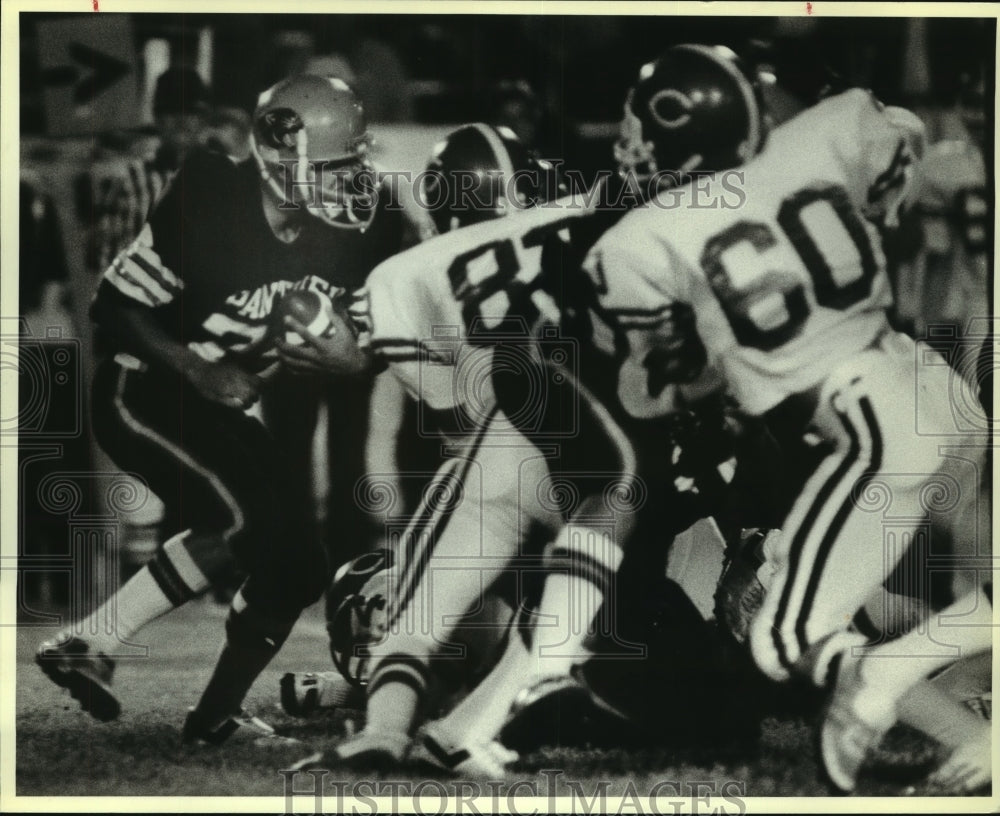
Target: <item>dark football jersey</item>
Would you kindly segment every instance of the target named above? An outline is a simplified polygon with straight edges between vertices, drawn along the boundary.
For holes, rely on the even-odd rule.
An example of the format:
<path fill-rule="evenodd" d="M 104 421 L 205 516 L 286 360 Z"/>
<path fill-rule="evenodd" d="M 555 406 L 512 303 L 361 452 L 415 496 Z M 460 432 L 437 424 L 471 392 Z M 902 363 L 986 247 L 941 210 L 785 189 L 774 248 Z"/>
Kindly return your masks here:
<path fill-rule="evenodd" d="M 236 359 L 251 370 L 259 370 L 275 358 L 270 330 L 272 310 L 281 293 L 292 288 L 331 292 L 356 289 L 375 266 L 400 248 L 402 224 L 400 214 L 391 207 L 387 195 L 380 195 L 376 216 L 366 232 L 332 227 L 315 218 L 303 218 L 300 235 L 290 244 L 277 239 L 267 222 L 262 204 L 258 170 L 252 159 L 236 164 L 222 155 L 200 151 L 190 155 L 168 187 L 136 239 L 117 256 L 102 277 L 97 298 L 123 297 L 151 308 L 165 331 L 207 360 Z"/>

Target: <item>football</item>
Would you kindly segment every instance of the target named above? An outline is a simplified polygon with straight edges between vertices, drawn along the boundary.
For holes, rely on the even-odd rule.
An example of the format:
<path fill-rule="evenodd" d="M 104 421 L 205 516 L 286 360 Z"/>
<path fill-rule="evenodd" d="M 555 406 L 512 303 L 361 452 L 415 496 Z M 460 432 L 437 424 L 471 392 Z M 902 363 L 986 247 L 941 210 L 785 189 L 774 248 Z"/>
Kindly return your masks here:
<path fill-rule="evenodd" d="M 289 329 L 284 322 L 286 316 L 293 317 L 305 326 L 312 335 L 325 338 L 332 337 L 336 332 L 337 321 L 332 301 L 326 294 L 310 290 L 290 290 L 283 295 L 275 306 L 273 317 L 275 333 L 290 345 L 301 345 L 305 342 L 301 335 Z"/>

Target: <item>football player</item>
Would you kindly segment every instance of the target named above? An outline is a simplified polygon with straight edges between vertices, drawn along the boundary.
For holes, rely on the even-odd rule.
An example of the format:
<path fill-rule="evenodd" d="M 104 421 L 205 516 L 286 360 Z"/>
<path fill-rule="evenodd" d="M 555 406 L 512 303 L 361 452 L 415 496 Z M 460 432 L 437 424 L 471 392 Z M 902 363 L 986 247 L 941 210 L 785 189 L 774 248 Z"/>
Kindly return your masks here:
<path fill-rule="evenodd" d="M 102 721 L 117 718 L 121 706 L 111 686 L 116 657 L 144 626 L 207 589 L 234 559 L 248 577 L 231 602 L 222 652 L 198 705 L 189 712 L 183 731 L 184 741 L 218 743 L 239 730 L 264 739 L 276 737 L 272 728 L 242 711 L 244 695 L 287 637 L 301 610 L 320 598 L 329 574 L 324 551 L 305 531 L 289 486 L 295 483 L 283 453 L 253 411 L 277 362 L 270 313 L 284 291 L 303 288 L 330 293 L 355 285 L 398 244 L 398 223 L 378 191 L 367 155 L 370 138 L 361 102 L 342 80 L 302 75 L 278 83 L 261 95 L 254 117 L 253 157 L 237 164 L 217 154 L 192 153 L 133 243 L 121 252 L 102 276 L 92 312 L 106 353 L 94 377 L 93 416 L 96 438 L 121 468 L 141 474 L 177 521 L 177 534 L 163 543 L 151 561 L 84 620 L 78 620 L 38 648 L 36 660 L 46 675 L 78 699 L 84 709 Z"/>
<path fill-rule="evenodd" d="M 765 417 L 792 460 L 802 465 L 800 486 L 768 564 L 775 572 L 749 636 L 757 665 L 775 681 L 803 675 L 822 687 L 832 675 L 831 707 L 821 729 L 824 763 L 835 785 L 851 790 L 865 752 L 897 719 L 896 703 L 910 687 L 954 656 L 918 657 L 917 632 L 863 651 L 864 638 L 847 630 L 850 621 L 902 553 L 884 544 L 883 507 L 875 499 L 884 483 L 892 501 L 892 519 L 920 519 L 927 513 L 943 527 L 974 516 L 968 505 L 977 490 L 961 489 L 947 515 L 921 494 L 937 474 L 957 485 L 961 476 L 937 453 L 942 434 L 960 438 L 950 415 L 948 369 L 930 352 L 919 358 L 913 341 L 890 330 L 886 313 L 891 298 L 878 231 L 870 219 L 893 223 L 921 149 L 922 124 L 905 110 L 884 107 L 864 90 L 850 90 L 824 100 L 766 134 L 753 84 L 736 61 L 719 49 L 682 45 L 643 71 L 650 83 L 634 92 L 629 103 L 637 121 L 630 147 L 637 163 L 667 155 L 668 166 L 694 171 L 724 167 L 708 163 L 704 146 L 718 133 L 737 126 L 747 135 L 728 162 L 739 169 L 742 205 L 727 209 L 725 176 L 704 176 L 669 191 L 671 212 L 650 205 L 627 215 L 597 243 L 586 262 L 606 315 L 627 327 L 637 314 L 653 314 L 687 305 L 696 316 L 688 325 L 704 343 L 707 363 L 718 366 L 732 395 L 749 414 Z M 675 76 L 724 73 L 728 93 L 747 102 L 736 122 L 716 118 L 725 108 L 708 96 L 682 91 L 660 92 Z M 990 602 L 976 589 L 974 609 L 963 621 L 974 625 L 951 634 L 947 642 L 970 652 L 989 647 Z M 643 123 L 652 119 L 672 131 L 662 144 L 648 139 Z M 964 465 L 979 474 L 979 450 L 968 448 Z M 915 364 L 922 360 L 929 376 L 915 381 Z M 922 435 L 911 432 L 918 415 Z M 888 664 L 894 654 L 910 658 Z"/>
<path fill-rule="evenodd" d="M 642 154 L 636 153 L 636 120 L 629 97 L 615 154 L 619 171 L 589 193 L 595 207 L 588 217 L 569 224 L 569 240 L 544 257 L 537 284 L 558 303 L 560 326 L 580 342 L 580 377 L 589 401 L 604 408 L 629 444 L 637 481 L 649 494 L 617 541 L 626 545 L 615 570 L 605 575 L 600 585 L 614 631 L 589 643 L 603 643 L 606 659 L 586 661 L 593 654 L 586 649 L 562 650 L 563 662 L 546 665 L 539 655 L 566 634 L 560 627 L 518 626 L 511 634 L 500 664 L 445 718 L 426 724 L 419 735 L 411 758 L 455 772 L 500 773 L 511 756 L 495 739 L 512 712 L 524 714 L 549 693 L 586 695 L 595 706 L 621 718 L 651 708 L 607 694 L 617 683 L 629 682 L 637 689 L 646 675 L 655 676 L 652 656 L 640 663 L 629 660 L 628 626 L 636 615 L 672 632 L 673 648 L 698 643 L 700 648 L 685 651 L 688 672 L 711 683 L 725 682 L 710 675 L 718 668 L 710 658 L 714 633 L 677 588 L 664 581 L 664 559 L 671 540 L 699 518 L 713 514 L 724 519 L 736 462 L 745 462 L 737 417 L 717 398 L 720 381 L 704 362 L 704 348 L 691 329 L 692 313 L 683 305 L 646 311 L 640 304 L 626 316 L 604 312 L 601 295 L 607 284 L 580 276 L 581 263 L 594 243 L 632 208 L 644 206 L 650 196 L 677 183 L 670 154 L 649 152 L 655 137 L 669 138 L 670 126 L 647 120 Z M 725 68 L 711 74 L 712 63 L 724 59 L 707 51 L 703 71 L 643 76 L 632 94 L 647 92 L 655 82 L 663 97 L 691 90 L 685 83 L 698 83 L 704 97 L 714 99 L 719 120 L 733 126 L 705 128 L 712 136 L 701 140 L 707 165 L 725 167 L 744 141 L 753 136 L 754 119 L 742 115 L 747 100 L 731 92 L 731 82 Z M 566 590 L 559 574 L 547 576 L 541 603 L 532 622 L 543 621 L 567 606 L 561 603 L 545 608 L 546 596 Z M 773 498 L 753 489 L 758 503 L 754 522 L 741 513 L 743 524 L 771 521 Z M 650 630 L 638 628 L 639 642 L 649 645 Z M 597 608 L 578 608 L 592 622 Z M 691 696 L 691 689 L 677 683 L 678 694 Z"/>
<path fill-rule="evenodd" d="M 424 189 L 441 234 L 378 267 L 353 299 L 350 308 L 362 348 L 389 367 L 422 407 L 425 426 L 451 442 L 450 454 L 399 547 L 383 624 L 391 633 L 372 649 L 367 668 L 367 724 L 362 734 L 336 747 L 335 762 L 401 761 L 433 674 L 429 667 L 446 661 L 455 624 L 505 572 L 533 526 L 558 531 L 564 519 L 558 506 L 535 495 L 550 470 L 546 458 L 508 416 L 512 410 L 535 416 L 550 408 L 552 388 L 573 371 L 545 373 L 539 384 L 544 396 L 513 393 L 505 398 L 512 407 L 502 408 L 496 392 L 500 381 L 514 393 L 538 371 L 537 349 L 525 314 L 510 318 L 508 290 L 527 289 L 534 314 L 559 315 L 547 294 L 532 291 L 546 238 L 586 212 L 584 207 L 527 208 L 539 200 L 551 169 L 530 158 L 510 131 L 477 124 L 458 129 L 436 148 Z M 339 366 L 341 350 L 314 338 L 302 348 L 280 346 L 289 366 Z M 592 559 L 613 559 L 615 547 L 601 538 L 578 544 L 598 552 Z M 556 334 L 547 349 L 565 365 L 572 360 Z M 620 476 L 621 465 L 604 467 L 609 482 Z"/>
<path fill-rule="evenodd" d="M 460 537 L 453 514 L 422 571 L 432 579 L 467 560 L 476 580 L 434 584 L 434 635 L 449 635 L 442 618 L 455 618 L 497 577 L 527 533 L 525 521 L 548 527 L 554 540 L 542 565 L 547 577 L 535 615 L 537 621 L 559 620 L 559 626 L 527 626 L 531 648 L 515 633 L 502 668 L 446 723 L 439 723 L 420 734 L 422 747 L 456 771 L 489 768 L 502 773 L 502 762 L 480 753 L 481 765 L 465 760 L 494 737 L 524 685 L 566 675 L 572 665 L 588 655 L 581 646 L 621 561 L 621 544 L 631 531 L 634 509 L 612 514 L 605 505 L 609 488 L 643 492 L 646 526 L 659 532 L 661 552 L 672 531 L 682 529 L 704 512 L 709 483 L 725 481 L 716 468 L 732 456 L 715 438 L 717 426 L 703 436 L 714 438 L 693 459 L 705 494 L 691 489 L 688 507 L 662 501 L 663 484 L 673 491 L 677 468 L 676 422 L 667 418 L 684 406 L 684 397 L 697 398 L 715 390 L 709 377 L 665 390 L 659 361 L 672 365 L 674 358 L 664 352 L 673 347 L 672 340 L 655 349 L 638 344 L 630 351 L 626 334 L 609 329 L 602 346 L 577 350 L 581 383 L 571 371 L 543 363 L 541 381 L 554 377 L 570 388 L 553 389 L 551 382 L 543 404 L 548 415 L 539 426 L 525 430 L 523 419 L 519 433 L 508 418 L 524 412 L 504 374 L 513 343 L 524 345 L 523 327 L 544 320 L 567 327 L 569 337 L 591 337 L 593 322 L 601 319 L 590 308 L 598 303 L 578 273 L 580 259 L 603 229 L 643 198 L 641 189 L 617 178 L 607 189 L 561 200 L 501 221 L 458 229 L 391 260 L 372 275 L 360 302 L 361 319 L 369 324 L 370 344 L 431 408 L 447 408 L 460 392 L 463 372 L 477 370 L 491 375 L 483 380 L 487 393 L 475 392 L 481 417 L 496 411 L 478 441 L 477 456 L 501 475 L 482 502 L 483 525 L 498 530 L 496 541 L 485 542 L 480 553 L 469 547 L 481 534 L 477 530 Z M 407 749 L 418 703 L 432 678 L 417 646 L 391 634 L 372 651 L 367 726 L 359 736 L 336 747 L 334 761 L 399 761 Z M 517 474 L 521 483 L 534 487 L 559 476 L 577 497 L 570 512 L 552 513 L 536 496 L 518 494 Z M 464 347 L 445 336 L 438 342 L 429 331 L 444 322 L 426 319 L 437 310 L 462 311 L 447 321 L 468 331 Z M 426 345 L 426 353 L 449 354 L 456 363 L 423 370 L 412 358 L 414 346 Z M 578 406 L 590 433 L 573 434 L 558 406 Z M 539 455 L 537 472 L 527 473 L 519 449 L 551 447 L 560 452 Z M 682 324 L 691 317 L 684 310 L 649 316 L 647 325 Z M 521 526 L 506 521 L 501 496 L 518 512 Z M 645 445 L 646 469 L 637 472 L 636 449 Z M 459 215 L 448 214 L 445 227 L 465 227 Z M 538 373 L 532 365 L 514 373 L 525 381 Z M 449 157 L 465 168 L 477 166 L 468 156 Z M 406 292 L 406 301 L 381 281 L 392 280 L 397 290 Z M 414 283 L 401 290 L 397 286 L 401 276 Z M 635 328 L 640 343 L 652 333 Z M 607 536 L 607 520 L 616 522 L 613 536 Z M 416 574 L 409 586 L 427 586 Z M 413 302 L 426 303 L 424 319 Z"/>

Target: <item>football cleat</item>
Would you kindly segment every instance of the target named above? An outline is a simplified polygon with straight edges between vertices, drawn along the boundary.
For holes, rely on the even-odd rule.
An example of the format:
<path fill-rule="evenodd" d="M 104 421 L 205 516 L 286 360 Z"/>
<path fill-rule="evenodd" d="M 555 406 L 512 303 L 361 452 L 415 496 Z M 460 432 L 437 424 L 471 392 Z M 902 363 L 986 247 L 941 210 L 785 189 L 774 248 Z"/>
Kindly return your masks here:
<path fill-rule="evenodd" d="M 568 675 L 556 675 L 543 678 L 522 689 L 518 694 L 511 705 L 510 718 L 531 717 L 531 713 L 540 706 L 548 706 L 557 702 L 569 710 L 590 705 L 590 693 L 575 677 Z"/>
<path fill-rule="evenodd" d="M 838 661 L 835 683 L 828 708 L 820 728 L 820 752 L 824 767 L 831 781 L 843 792 L 854 791 L 858 774 L 870 751 L 877 746 L 896 720 L 895 709 L 878 721 L 862 717 L 856 702 L 873 691 L 862 680 L 860 670 L 864 658 L 850 658 L 842 653 Z"/>
<path fill-rule="evenodd" d="M 349 682 L 338 672 L 306 672 L 286 673 L 280 680 L 280 697 L 283 710 L 291 716 L 302 717 L 309 717 L 321 709 L 349 708 L 363 710 L 365 706 L 365 695 L 363 689 Z"/>
<path fill-rule="evenodd" d="M 327 762 L 326 767 L 338 767 L 359 770 L 386 770 L 398 767 L 405 760 L 411 741 L 409 735 L 401 732 L 383 731 L 374 731 L 366 728 L 355 735 L 342 740 L 325 758 Z"/>
<path fill-rule="evenodd" d="M 110 688 L 116 662 L 103 653 L 92 651 L 87 641 L 77 636 L 69 635 L 43 642 L 36 652 L 35 660 L 43 672 L 57 685 L 68 690 L 73 698 L 79 701 L 82 709 L 97 719 L 104 722 L 117 719 L 122 707 Z"/>
<path fill-rule="evenodd" d="M 431 722 L 424 725 L 417 733 L 408 757 L 408 763 L 424 770 L 450 776 L 487 778 L 493 780 L 504 779 L 508 774 L 508 767 L 519 759 L 518 753 L 507 748 L 498 741 L 462 743 L 449 737 L 440 723 Z"/>
<path fill-rule="evenodd" d="M 761 579 L 762 573 L 767 573 L 765 543 L 770 535 L 778 535 L 777 531 L 758 528 L 742 529 L 738 543 L 727 545 L 723 570 L 719 578 L 715 595 L 715 617 L 740 645 L 747 644 L 751 622 L 763 604 L 766 588 Z"/>
<path fill-rule="evenodd" d="M 231 740 L 241 742 L 250 742 L 261 749 L 281 748 L 292 746 L 301 749 L 303 744 L 297 739 L 280 735 L 266 722 L 244 710 L 219 722 L 192 707 L 188 711 L 182 731 L 181 739 L 183 744 L 220 745 Z"/>
<path fill-rule="evenodd" d="M 569 675 L 556 675 L 543 678 L 523 689 L 515 699 L 511 707 L 511 717 L 531 717 L 533 711 L 537 708 L 550 705 L 556 701 L 568 711 L 578 708 L 586 709 L 593 706 L 608 714 L 626 721 L 628 716 L 595 692 L 583 679 L 582 664 L 572 666 Z"/>

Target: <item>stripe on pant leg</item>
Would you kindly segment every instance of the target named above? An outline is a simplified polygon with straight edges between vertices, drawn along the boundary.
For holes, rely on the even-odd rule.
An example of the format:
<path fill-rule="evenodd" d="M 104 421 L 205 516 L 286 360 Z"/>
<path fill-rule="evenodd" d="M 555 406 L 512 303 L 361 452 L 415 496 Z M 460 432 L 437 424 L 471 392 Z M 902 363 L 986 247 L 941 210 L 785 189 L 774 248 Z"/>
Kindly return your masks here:
<path fill-rule="evenodd" d="M 869 399 L 865 397 L 858 401 L 864 420 L 867 436 L 865 450 L 867 457 L 866 471 L 856 483 L 849 494 L 842 503 L 827 529 L 819 546 L 796 622 L 795 630 L 800 652 L 804 653 L 809 647 L 806 631 L 806 624 L 811 614 L 820 582 L 834 545 L 838 540 L 848 517 L 855 505 L 855 497 L 858 490 L 863 490 L 881 468 L 883 455 L 883 443 L 877 421 Z M 852 435 L 852 439 L 858 436 L 857 430 L 852 428 L 849 417 L 844 413 L 841 418 L 844 425 Z"/>
<path fill-rule="evenodd" d="M 163 556 L 169 560 L 177 575 L 185 585 L 195 594 L 206 589 L 210 586 L 210 581 L 198 565 L 185 543 L 192 532 L 189 530 L 172 538 L 165 543 L 162 549 Z"/>
<path fill-rule="evenodd" d="M 811 535 L 815 524 L 825 505 L 856 461 L 860 452 L 859 440 L 851 427 L 847 427 L 850 437 L 850 447 L 841 462 L 822 486 L 803 518 L 789 548 L 789 562 L 786 580 L 772 626 L 771 637 L 780 662 L 785 668 L 790 670 L 792 666 L 782 634 L 782 626 L 790 605 L 792 592 L 798 577 L 806 543 Z"/>
<path fill-rule="evenodd" d="M 407 551 L 397 587 L 397 591 L 391 599 L 388 620 L 390 627 L 398 621 L 399 617 L 416 592 L 417 587 L 425 573 L 437 541 L 451 516 L 455 505 L 450 503 L 441 504 L 432 502 L 435 485 L 453 480 L 462 489 L 474 459 L 498 410 L 494 408 L 490 416 L 472 440 L 468 443 L 460 456 L 454 457 L 445 465 L 448 471 L 435 479 L 425 492 L 421 505 L 404 535 L 404 545 Z"/>
<path fill-rule="evenodd" d="M 591 584 L 604 594 L 608 594 L 609 587 L 617 571 L 605 563 L 585 553 L 575 550 L 560 548 L 547 554 L 544 562 L 547 573 L 559 572 L 573 578 L 579 578 Z"/>
<path fill-rule="evenodd" d="M 244 515 L 238 503 L 219 476 L 196 460 L 185 450 L 140 421 L 124 403 L 124 391 L 128 370 L 121 369 L 114 399 L 114 404 L 126 426 L 135 434 L 152 442 L 206 481 L 230 511 L 233 520 L 231 525 L 222 533 L 223 540 L 227 541 L 243 529 L 245 525 Z"/>

